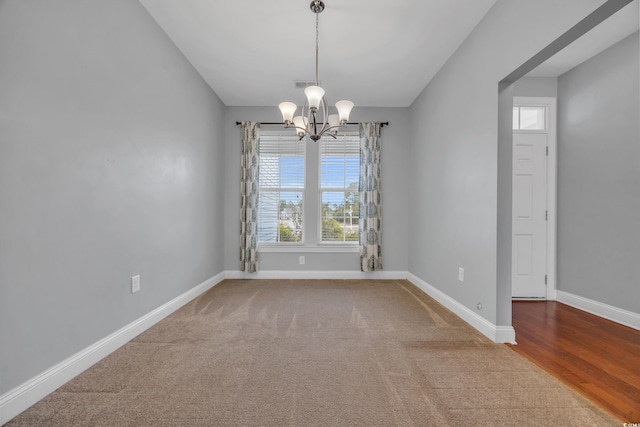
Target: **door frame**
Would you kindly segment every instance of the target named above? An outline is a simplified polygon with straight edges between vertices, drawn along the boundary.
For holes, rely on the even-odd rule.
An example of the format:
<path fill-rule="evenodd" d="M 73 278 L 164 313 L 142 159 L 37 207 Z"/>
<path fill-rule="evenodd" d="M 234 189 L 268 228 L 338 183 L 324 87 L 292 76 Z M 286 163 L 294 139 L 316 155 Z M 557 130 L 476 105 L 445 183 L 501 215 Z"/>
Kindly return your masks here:
<path fill-rule="evenodd" d="M 546 295 L 546 300 L 556 300 L 556 251 L 557 239 L 556 235 L 557 193 L 557 99 L 553 97 L 527 97 L 513 96 L 513 106 L 546 106 L 546 117 L 548 142 L 547 171 L 547 235 L 546 268 L 547 272 Z M 517 131 L 524 133 L 542 133 L 539 131 Z M 512 242 L 513 240 L 513 229 L 512 231 Z"/>

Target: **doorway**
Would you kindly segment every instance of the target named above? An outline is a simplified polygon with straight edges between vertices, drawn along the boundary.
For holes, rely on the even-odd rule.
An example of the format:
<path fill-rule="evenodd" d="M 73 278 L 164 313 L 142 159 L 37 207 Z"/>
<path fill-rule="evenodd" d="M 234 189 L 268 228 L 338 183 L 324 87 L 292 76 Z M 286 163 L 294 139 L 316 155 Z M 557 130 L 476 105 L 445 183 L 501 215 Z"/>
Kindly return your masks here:
<path fill-rule="evenodd" d="M 512 202 L 512 298 L 554 299 L 555 246 L 556 132 L 556 99 L 537 97 L 514 97 L 513 117 Z"/>
<path fill-rule="evenodd" d="M 532 57 L 517 68 L 498 83 L 498 144 L 497 179 L 498 183 L 497 206 L 497 260 L 496 264 L 497 276 L 496 316 L 498 324 L 505 325 L 511 325 L 511 312 L 513 297 L 512 277 L 513 235 L 512 230 L 513 188 L 512 184 L 513 176 L 513 135 L 512 120 L 514 96 L 514 83 L 526 75 L 553 56 L 601 23 L 632 2 L 632 0 L 607 0 L 607 1 Z M 548 282 L 547 289 L 548 293 L 555 294 L 555 284 L 549 286 L 553 279 L 554 271 L 548 269 Z M 547 295 L 547 299 L 555 299 L 555 295 Z"/>

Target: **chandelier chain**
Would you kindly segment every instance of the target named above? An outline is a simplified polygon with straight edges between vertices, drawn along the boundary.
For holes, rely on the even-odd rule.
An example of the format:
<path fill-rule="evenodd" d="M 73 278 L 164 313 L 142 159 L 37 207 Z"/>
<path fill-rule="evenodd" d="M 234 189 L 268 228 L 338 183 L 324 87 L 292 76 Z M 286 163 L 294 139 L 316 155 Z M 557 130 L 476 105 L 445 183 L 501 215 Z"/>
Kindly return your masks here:
<path fill-rule="evenodd" d="M 316 53 L 315 51 L 316 57 L 316 83 L 317 87 L 319 84 L 319 80 L 318 76 L 319 76 L 318 70 L 319 58 L 319 23 L 318 25 L 319 19 L 319 13 L 320 12 L 316 11 Z"/>

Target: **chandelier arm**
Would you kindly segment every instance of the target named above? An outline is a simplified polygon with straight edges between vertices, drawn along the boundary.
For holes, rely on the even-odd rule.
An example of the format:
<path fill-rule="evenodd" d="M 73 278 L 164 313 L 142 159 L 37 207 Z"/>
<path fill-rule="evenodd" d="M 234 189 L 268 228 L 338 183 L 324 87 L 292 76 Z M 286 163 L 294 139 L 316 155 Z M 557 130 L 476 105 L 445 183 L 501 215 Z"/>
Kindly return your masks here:
<path fill-rule="evenodd" d="M 307 134 L 311 134 L 311 130 L 313 115 L 314 115 L 312 110 L 309 106 L 308 104 L 308 100 L 305 100 L 301 113 L 303 117 L 306 117 L 306 123 L 304 123 L 305 129 L 305 133 Z M 305 107 L 306 109 L 306 116 L 305 114 Z"/>
<path fill-rule="evenodd" d="M 313 119 L 313 135 L 317 135 L 317 113 L 315 112 L 312 113 Z"/>
<path fill-rule="evenodd" d="M 337 139 L 337 136 L 330 132 L 328 131 L 332 128 L 328 128 L 321 132 L 320 135 L 321 137 L 327 134 L 333 138 L 333 139 Z"/>
<path fill-rule="evenodd" d="M 311 126 L 313 113 L 312 110 L 309 105 L 308 100 L 305 100 L 305 102 L 302 107 L 301 114 L 304 117 L 306 117 L 306 123 L 304 123 L 305 129 L 305 135 L 307 134 L 311 134 Z M 305 108 L 306 110 L 306 115 L 305 112 Z"/>
<path fill-rule="evenodd" d="M 321 130 L 319 134 L 320 135 L 324 134 L 328 128 L 329 124 L 328 119 L 328 113 L 329 111 L 327 102 L 325 97 L 323 95 L 321 107 L 323 114 L 323 122 Z"/>

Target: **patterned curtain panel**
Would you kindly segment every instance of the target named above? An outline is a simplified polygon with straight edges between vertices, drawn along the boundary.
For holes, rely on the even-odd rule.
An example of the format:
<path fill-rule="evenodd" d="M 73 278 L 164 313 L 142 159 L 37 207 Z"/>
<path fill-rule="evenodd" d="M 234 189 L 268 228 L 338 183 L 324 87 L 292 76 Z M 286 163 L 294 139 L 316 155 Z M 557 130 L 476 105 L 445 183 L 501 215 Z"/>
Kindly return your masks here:
<path fill-rule="evenodd" d="M 252 122 L 242 122 L 241 126 L 242 130 L 241 186 L 241 203 L 240 218 L 241 222 L 240 267 L 240 271 L 254 273 L 258 271 L 257 236 L 258 166 L 258 144 L 260 132 L 260 123 Z"/>
<path fill-rule="evenodd" d="M 359 211 L 360 215 L 359 227 L 360 251 L 360 259 L 361 271 L 365 272 L 378 270 L 382 270 L 381 245 L 381 193 L 380 180 L 381 176 L 380 165 L 381 140 L 380 135 L 381 123 L 360 123 L 360 177 L 359 181 L 360 201 Z"/>

